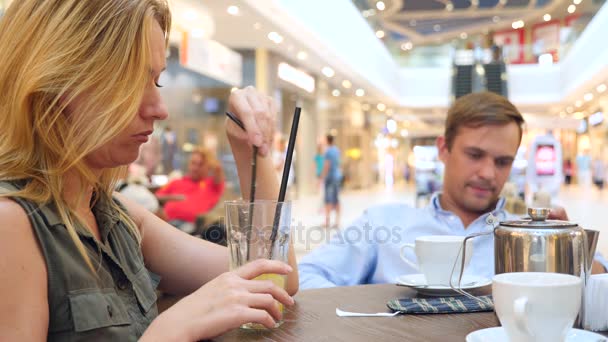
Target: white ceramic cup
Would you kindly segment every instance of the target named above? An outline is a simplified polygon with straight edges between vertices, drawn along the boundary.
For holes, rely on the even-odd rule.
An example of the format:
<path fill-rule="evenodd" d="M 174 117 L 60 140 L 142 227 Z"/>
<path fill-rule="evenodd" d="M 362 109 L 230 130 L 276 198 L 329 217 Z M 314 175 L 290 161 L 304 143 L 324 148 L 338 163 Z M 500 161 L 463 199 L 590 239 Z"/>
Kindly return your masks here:
<path fill-rule="evenodd" d="M 402 260 L 412 267 L 419 270 L 425 277 L 427 284 L 432 285 L 437 285 L 450 286 L 450 276 L 454 268 L 452 283 L 456 286 L 461 271 L 462 259 L 462 253 L 461 248 L 464 240 L 464 236 L 448 236 L 437 235 L 433 236 L 422 236 L 415 239 L 415 243 L 406 244 L 401 247 L 400 254 Z M 466 250 L 465 267 L 469 264 L 471 255 L 473 251 L 471 238 L 467 242 Z M 414 250 L 418 265 L 413 263 L 405 257 L 404 253 L 407 248 Z M 454 269 L 455 262 L 457 263 Z"/>
<path fill-rule="evenodd" d="M 577 317 L 581 303 L 582 282 L 580 278 L 572 275 L 542 272 L 515 272 L 494 275 L 492 285 L 492 292 L 496 313 L 510 341 L 525 342 L 563 342 Z"/>

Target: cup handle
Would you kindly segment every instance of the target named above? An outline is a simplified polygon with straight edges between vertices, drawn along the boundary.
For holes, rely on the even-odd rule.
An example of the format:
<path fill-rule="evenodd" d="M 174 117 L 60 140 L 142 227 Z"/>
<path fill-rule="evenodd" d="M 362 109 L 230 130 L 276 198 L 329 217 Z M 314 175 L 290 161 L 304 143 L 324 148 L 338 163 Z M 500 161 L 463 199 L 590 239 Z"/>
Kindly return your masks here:
<path fill-rule="evenodd" d="M 529 336 L 535 336 L 530 330 L 526 319 L 528 311 L 528 297 L 520 297 L 514 301 L 513 307 L 514 317 L 515 323 L 518 330 Z"/>
<path fill-rule="evenodd" d="M 403 261 L 410 266 L 416 270 L 419 270 L 419 267 L 415 264 L 405 258 L 404 253 L 405 249 L 409 248 L 414 249 L 415 249 L 415 244 L 411 243 L 408 243 L 403 245 L 400 250 L 400 256 Z"/>

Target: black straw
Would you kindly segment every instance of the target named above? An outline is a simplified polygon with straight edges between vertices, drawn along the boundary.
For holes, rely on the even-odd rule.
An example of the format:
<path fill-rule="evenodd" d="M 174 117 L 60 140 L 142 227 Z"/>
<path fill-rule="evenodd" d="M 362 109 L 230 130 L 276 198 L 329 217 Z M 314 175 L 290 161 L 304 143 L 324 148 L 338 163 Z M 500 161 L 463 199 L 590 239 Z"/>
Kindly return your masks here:
<path fill-rule="evenodd" d="M 255 196 L 256 189 L 257 159 L 258 147 L 254 145 L 253 148 L 251 166 L 252 164 L 251 173 L 250 191 L 249 202 L 249 214 L 248 221 L 249 219 L 250 228 L 247 233 L 247 241 L 249 242 L 251 238 L 251 232 L 253 228 L 253 216 Z M 246 131 L 243 124 L 235 115 L 230 112 L 226 112 L 226 115 L 236 124 L 244 131 Z M 247 252 L 247 260 L 249 260 L 250 254 L 249 245 L 248 243 Z"/>
<path fill-rule="evenodd" d="M 275 213 L 271 236 L 270 260 L 272 257 L 273 251 L 278 231 L 278 228 L 280 220 L 282 205 L 285 199 L 287 184 L 293 156 L 301 111 L 301 107 L 296 107 L 292 123 L 287 150 L 283 171 L 277 206 Z"/>

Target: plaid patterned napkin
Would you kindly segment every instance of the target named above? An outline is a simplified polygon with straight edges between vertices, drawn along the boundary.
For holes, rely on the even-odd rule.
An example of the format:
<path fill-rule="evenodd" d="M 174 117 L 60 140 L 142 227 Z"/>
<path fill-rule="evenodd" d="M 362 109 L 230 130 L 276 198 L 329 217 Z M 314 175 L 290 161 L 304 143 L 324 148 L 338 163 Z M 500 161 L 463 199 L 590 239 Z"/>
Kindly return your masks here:
<path fill-rule="evenodd" d="M 412 298 L 396 299 L 391 300 L 386 304 L 391 310 L 409 314 L 422 314 L 445 313 L 463 313 L 476 312 L 493 311 L 494 307 L 492 295 L 486 296 L 479 296 L 480 301 L 471 299 L 465 296 L 447 297 Z"/>

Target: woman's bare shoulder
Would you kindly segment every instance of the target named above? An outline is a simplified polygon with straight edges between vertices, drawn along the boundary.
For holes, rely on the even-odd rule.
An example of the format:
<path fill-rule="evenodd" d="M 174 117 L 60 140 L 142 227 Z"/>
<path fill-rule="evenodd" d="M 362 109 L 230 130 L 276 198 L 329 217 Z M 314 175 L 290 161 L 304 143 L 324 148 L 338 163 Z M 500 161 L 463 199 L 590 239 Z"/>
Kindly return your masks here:
<path fill-rule="evenodd" d="M 47 273 L 45 260 L 25 210 L 19 204 L 8 198 L 0 198 L 0 327 L 12 327 L 2 331 L 2 335 L 9 340 L 41 340 L 46 337 L 48 326 Z"/>

